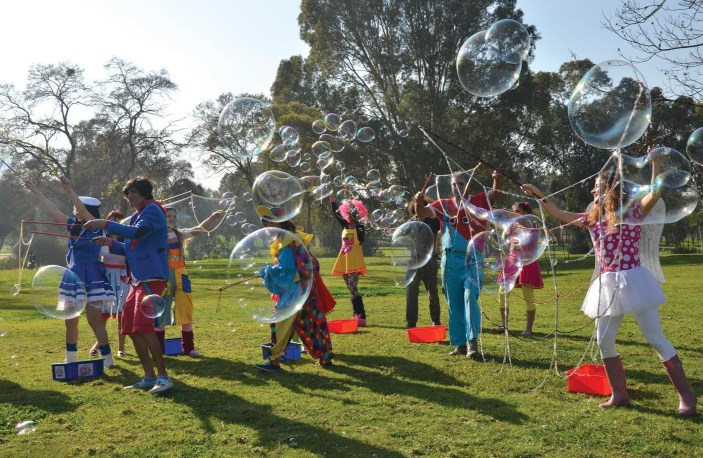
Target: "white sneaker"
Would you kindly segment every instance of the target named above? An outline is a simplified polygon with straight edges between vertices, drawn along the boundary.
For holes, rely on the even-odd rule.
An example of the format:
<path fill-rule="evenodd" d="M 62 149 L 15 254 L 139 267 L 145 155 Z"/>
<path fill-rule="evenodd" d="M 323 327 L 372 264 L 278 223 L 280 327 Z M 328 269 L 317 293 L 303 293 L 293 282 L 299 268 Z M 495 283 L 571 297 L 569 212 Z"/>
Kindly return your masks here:
<path fill-rule="evenodd" d="M 108 368 L 114 366 L 114 358 L 112 354 L 107 354 L 109 355 L 103 355 L 103 362 L 104 368 Z"/>
<path fill-rule="evenodd" d="M 65 363 L 70 363 L 78 361 L 78 356 L 77 358 L 78 352 L 76 351 L 66 351 Z"/>
<path fill-rule="evenodd" d="M 153 394 L 165 391 L 172 388 L 173 384 L 172 380 L 167 376 L 158 376 L 153 387 L 148 392 Z"/>
<path fill-rule="evenodd" d="M 189 356 L 193 358 L 199 358 L 203 357 L 203 354 L 200 352 L 194 349 L 188 353 L 188 357 Z"/>

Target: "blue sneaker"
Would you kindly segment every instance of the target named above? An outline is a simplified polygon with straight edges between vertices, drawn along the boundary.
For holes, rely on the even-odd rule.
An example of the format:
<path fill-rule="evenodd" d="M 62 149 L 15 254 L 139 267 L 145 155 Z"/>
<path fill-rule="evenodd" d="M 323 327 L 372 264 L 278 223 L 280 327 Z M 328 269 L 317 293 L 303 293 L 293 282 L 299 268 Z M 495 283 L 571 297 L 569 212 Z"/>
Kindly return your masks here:
<path fill-rule="evenodd" d="M 138 389 L 145 390 L 152 389 L 156 383 L 157 378 L 144 378 L 134 385 L 126 386 L 125 385 L 124 389 L 129 390 L 133 390 Z"/>
<path fill-rule="evenodd" d="M 153 394 L 165 391 L 173 387 L 173 383 L 171 379 L 167 376 L 158 376 L 154 385 L 148 392 Z"/>
<path fill-rule="evenodd" d="M 280 365 L 275 365 L 273 364 L 269 361 L 268 361 L 261 364 L 255 365 L 255 367 L 265 372 L 277 372 L 281 370 Z"/>

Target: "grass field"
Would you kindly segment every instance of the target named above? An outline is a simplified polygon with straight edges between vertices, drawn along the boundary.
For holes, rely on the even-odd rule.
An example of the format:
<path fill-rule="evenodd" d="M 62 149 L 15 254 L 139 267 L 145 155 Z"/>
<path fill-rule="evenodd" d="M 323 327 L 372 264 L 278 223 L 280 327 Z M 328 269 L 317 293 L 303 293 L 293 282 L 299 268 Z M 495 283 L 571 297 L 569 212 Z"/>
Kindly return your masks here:
<path fill-rule="evenodd" d="M 625 362 L 633 404 L 628 408 L 603 410 L 596 407 L 604 398 L 567 392 L 564 371 L 580 363 L 599 359 L 590 339 L 594 325 L 578 311 L 585 291 L 574 291 L 590 277 L 593 259 L 558 265 L 559 308 L 554 301 L 538 306 L 535 338 L 527 341 L 517 336 L 523 325 L 523 305 L 513 296 L 510 338 L 490 332 L 498 318 L 497 296 L 485 294 L 481 297 L 485 314 L 482 341 L 485 363 L 448 355 L 450 344 L 409 344 L 405 330 L 405 290 L 394 288 L 386 267 L 388 258 L 370 258 L 368 275 L 360 281 L 370 326 L 353 335 L 333 335 L 336 365 L 330 371 L 315 365 L 307 354 L 301 361 L 284 365 L 283 373 L 261 373 L 253 365 L 261 361 L 261 345 L 268 340 L 268 328 L 250 320 L 228 299 L 218 309 L 216 288 L 224 284 L 226 261 L 188 262 L 196 303 L 196 346 L 206 358 L 167 357 L 167 366 L 176 386 L 162 396 L 123 391 L 123 386 L 137 381 L 143 375 L 133 349 L 100 379 L 77 384 L 52 381 L 50 363 L 63 360 L 64 327 L 61 322 L 45 318 L 32 307 L 30 288 L 32 272 L 25 272 L 23 293 L 13 298 L 8 292 L 17 279 L 17 271 L 0 271 L 0 333 L 7 332 L 0 340 L 0 456 L 262 456 L 455 457 L 478 456 L 703 456 L 701 417 L 684 420 L 675 415 L 678 399 L 658 358 L 640 334 L 633 319 L 627 318 L 619 334 L 619 349 Z M 700 273 L 703 256 L 664 256 L 668 304 L 661 309 L 665 332 L 679 351 L 695 392 L 703 393 L 703 317 Z M 330 319 L 350 317 L 352 308 L 341 278 L 324 277 L 338 304 Z M 85 358 L 94 338 L 82 318 L 79 350 Z M 14 425 L 25 420 L 36 421 L 36 431 L 17 436 Z M 548 300 L 555 295 L 549 279 L 545 290 L 537 292 L 537 300 Z M 421 298 L 420 325 L 430 325 L 425 300 Z M 330 271 L 333 259 L 321 259 L 323 274 Z M 114 323 L 110 323 L 111 340 L 116 348 Z M 179 335 L 175 328 L 167 331 L 167 338 Z M 442 301 L 442 317 L 446 320 L 446 305 Z"/>

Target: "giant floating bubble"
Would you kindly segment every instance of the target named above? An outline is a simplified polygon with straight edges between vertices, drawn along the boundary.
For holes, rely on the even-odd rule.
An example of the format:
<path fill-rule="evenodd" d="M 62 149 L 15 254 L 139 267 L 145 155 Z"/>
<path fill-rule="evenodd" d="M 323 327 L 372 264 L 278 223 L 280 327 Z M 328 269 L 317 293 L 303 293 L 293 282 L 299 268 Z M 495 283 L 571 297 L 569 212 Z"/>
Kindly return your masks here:
<path fill-rule="evenodd" d="M 292 233 L 278 228 L 268 227 L 256 231 L 248 235 L 237 244 L 230 255 L 227 274 L 229 283 L 234 285 L 227 290 L 231 299 L 253 319 L 261 323 L 275 323 L 292 316 L 300 310 L 310 294 L 313 279 L 312 262 L 310 254 L 298 237 Z"/>
<path fill-rule="evenodd" d="M 699 165 L 703 165 L 703 128 L 698 128 L 690 135 L 687 142 L 686 151 L 690 159 Z"/>
<path fill-rule="evenodd" d="M 433 254 L 435 238 L 433 232 L 429 226 L 423 222 L 419 221 L 408 221 L 397 228 L 393 233 L 391 243 L 394 248 L 392 256 L 392 263 L 395 265 L 404 266 L 409 270 L 413 270 L 421 268 L 429 261 Z"/>
<path fill-rule="evenodd" d="M 568 114 L 571 125 L 576 134 L 586 143 L 599 148 L 610 149 L 625 147 L 633 143 L 643 135 L 650 123 L 652 110 L 650 92 L 645 80 L 637 68 L 629 62 L 613 60 L 600 63 L 589 70 L 578 83 L 570 98 L 568 106 Z"/>
<path fill-rule="evenodd" d="M 86 307 L 87 301 L 87 293 L 84 284 L 75 273 L 64 267 L 56 265 L 48 265 L 39 269 L 35 275 L 32 284 L 32 300 L 36 309 L 46 316 L 52 318 L 66 320 L 78 317 Z"/>
<path fill-rule="evenodd" d="M 466 90 L 472 94 L 481 97 L 492 97 L 500 94 L 510 89 L 519 78 L 523 62 L 511 63 L 502 58 L 494 42 L 486 40 L 486 31 L 480 31 L 469 38 L 464 42 L 459 50 L 456 60 L 456 65 L 459 81 Z"/>
<path fill-rule="evenodd" d="M 510 19 L 505 19 L 495 22 L 486 32 L 485 40 L 496 47 L 496 52 L 499 58 L 511 64 L 518 64 L 527 57 L 530 49 L 530 37 L 528 32 L 524 26 L 520 22 Z"/>
<path fill-rule="evenodd" d="M 269 105 L 256 99 L 245 97 L 235 99 L 226 105 L 220 114 L 218 122 L 218 130 L 222 144 L 227 148 L 230 153 L 236 157 L 245 159 L 255 157 L 268 147 L 275 134 L 275 119 Z"/>
<path fill-rule="evenodd" d="M 268 221 L 275 222 L 282 222 L 293 218 L 299 213 L 303 202 L 303 195 L 304 191 L 298 179 L 284 172 L 275 170 L 271 170 L 263 173 L 258 176 L 255 181 L 252 190 L 253 200 L 262 218 Z"/>

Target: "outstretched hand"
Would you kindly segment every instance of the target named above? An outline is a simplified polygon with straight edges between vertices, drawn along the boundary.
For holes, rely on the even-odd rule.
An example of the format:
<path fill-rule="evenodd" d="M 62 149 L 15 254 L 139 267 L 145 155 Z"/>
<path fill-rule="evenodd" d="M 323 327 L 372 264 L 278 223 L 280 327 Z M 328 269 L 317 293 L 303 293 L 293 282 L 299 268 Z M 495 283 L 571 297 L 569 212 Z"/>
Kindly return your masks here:
<path fill-rule="evenodd" d="M 90 230 L 96 230 L 106 228 L 108 221 L 104 219 L 95 219 L 85 223 L 83 227 Z"/>

